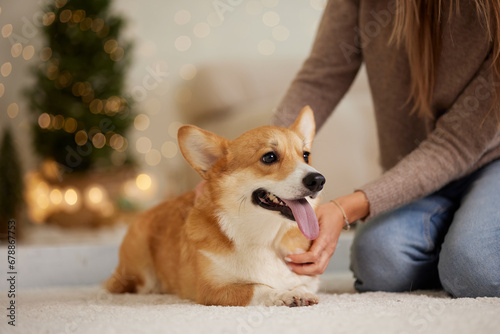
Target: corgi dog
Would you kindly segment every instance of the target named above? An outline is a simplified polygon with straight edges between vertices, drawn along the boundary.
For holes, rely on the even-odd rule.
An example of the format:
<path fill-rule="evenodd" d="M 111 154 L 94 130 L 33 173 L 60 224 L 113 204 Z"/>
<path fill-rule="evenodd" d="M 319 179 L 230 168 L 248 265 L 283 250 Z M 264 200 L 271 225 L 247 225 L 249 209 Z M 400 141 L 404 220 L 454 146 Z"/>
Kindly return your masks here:
<path fill-rule="evenodd" d="M 263 126 L 249 131 L 231 141 L 196 127 L 188 125 L 179 128 L 178 141 L 183 156 L 206 182 L 198 197 L 194 190 L 152 208 L 130 227 L 120 247 L 119 264 L 111 278 L 106 283 L 107 290 L 113 293 L 135 292 L 140 293 L 170 293 L 206 305 L 243 306 L 250 305 L 306 306 L 318 303 L 317 291 L 320 279 L 314 276 L 298 275 L 290 270 L 284 259 L 289 254 L 306 252 L 319 233 L 318 220 L 309 201 L 318 197 L 326 179 L 310 165 L 310 152 L 315 132 L 314 112 L 306 106 L 290 128 Z"/>

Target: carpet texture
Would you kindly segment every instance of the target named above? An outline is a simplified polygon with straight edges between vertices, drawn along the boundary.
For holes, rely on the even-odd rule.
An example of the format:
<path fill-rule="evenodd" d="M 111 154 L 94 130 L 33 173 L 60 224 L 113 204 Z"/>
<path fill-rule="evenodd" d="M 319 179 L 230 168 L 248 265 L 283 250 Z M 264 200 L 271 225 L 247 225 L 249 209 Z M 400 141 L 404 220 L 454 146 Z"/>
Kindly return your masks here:
<path fill-rule="evenodd" d="M 127 333 L 243 333 L 284 333 L 288 334 L 321 333 L 471 333 L 500 333 L 500 298 L 454 299 L 439 291 L 417 291 L 410 293 L 388 293 L 378 292 L 358 294 L 352 289 L 352 278 L 344 276 L 323 278 L 319 304 L 311 307 L 292 308 L 280 307 L 227 307 L 203 306 L 169 295 L 110 295 L 97 286 L 20 290 L 16 301 L 17 307 L 16 327 L 8 326 L 4 316 L 0 328 L 0 333 L 68 333 L 116 334 Z M 2 295 L 3 306 L 6 298 Z"/>

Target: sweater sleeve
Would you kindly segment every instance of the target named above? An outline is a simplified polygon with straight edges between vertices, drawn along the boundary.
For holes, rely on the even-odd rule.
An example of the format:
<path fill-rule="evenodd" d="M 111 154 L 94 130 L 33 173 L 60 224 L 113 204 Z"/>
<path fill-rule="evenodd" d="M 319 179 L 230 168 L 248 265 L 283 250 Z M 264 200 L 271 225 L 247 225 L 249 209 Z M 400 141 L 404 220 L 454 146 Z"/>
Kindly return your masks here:
<path fill-rule="evenodd" d="M 335 107 L 350 87 L 361 65 L 362 57 L 357 27 L 358 23 L 358 2 L 351 0 L 330 0 L 325 8 L 312 49 L 310 54 L 295 78 L 281 102 L 277 108 L 272 120 L 272 125 L 287 126 L 291 125 L 303 107 L 309 105 L 314 111 L 317 128 L 319 129 L 330 115 Z"/>
<path fill-rule="evenodd" d="M 491 110 L 494 97 L 493 87 L 496 83 L 492 83 L 491 58 L 491 53 L 478 70 L 476 74 L 455 101 L 451 108 L 437 120 L 435 128 L 419 146 L 376 180 L 360 188 L 366 195 L 370 204 L 370 214 L 365 221 L 386 211 L 394 209 L 431 193 L 443 187 L 448 183 L 467 175 L 480 165 L 488 162 L 488 153 L 494 149 L 500 142 L 499 124 L 495 110 Z"/>

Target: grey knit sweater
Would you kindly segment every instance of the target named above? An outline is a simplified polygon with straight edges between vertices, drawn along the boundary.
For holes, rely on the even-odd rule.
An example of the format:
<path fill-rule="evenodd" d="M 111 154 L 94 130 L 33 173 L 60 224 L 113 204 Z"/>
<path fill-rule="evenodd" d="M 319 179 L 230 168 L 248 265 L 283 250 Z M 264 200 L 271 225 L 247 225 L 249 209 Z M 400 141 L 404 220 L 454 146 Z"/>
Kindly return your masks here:
<path fill-rule="evenodd" d="M 442 22 L 442 48 L 432 104 L 434 119 L 420 117 L 416 114 L 410 114 L 411 102 L 407 103 L 411 78 L 406 51 L 388 43 L 392 30 L 396 1 L 382 0 L 330 0 L 327 5 L 310 55 L 303 65 L 278 108 L 273 120 L 273 124 L 289 126 L 303 106 L 310 105 L 314 111 L 318 127 L 322 126 L 350 86 L 363 62 L 366 66 L 375 111 L 382 164 L 385 173 L 374 181 L 359 188 L 365 193 L 370 203 L 370 214 L 367 219 L 408 203 L 431 193 L 500 157 L 500 134 L 496 112 L 489 112 L 493 99 L 493 80 L 491 66 L 492 45 L 471 1 L 460 1 L 460 13 L 449 20 L 445 12 Z"/>

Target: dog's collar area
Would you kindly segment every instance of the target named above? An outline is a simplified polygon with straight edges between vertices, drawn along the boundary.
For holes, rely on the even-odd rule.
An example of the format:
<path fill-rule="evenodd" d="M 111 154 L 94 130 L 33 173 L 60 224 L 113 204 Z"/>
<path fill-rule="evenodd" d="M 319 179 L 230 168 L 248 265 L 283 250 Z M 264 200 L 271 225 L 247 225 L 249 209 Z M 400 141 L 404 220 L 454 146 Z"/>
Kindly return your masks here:
<path fill-rule="evenodd" d="M 280 212 L 283 216 L 291 220 L 295 221 L 295 218 L 290 207 L 286 205 L 284 201 L 277 196 L 269 192 L 264 189 L 260 188 L 253 192 L 252 197 L 253 203 L 263 208 L 268 210 Z"/>

